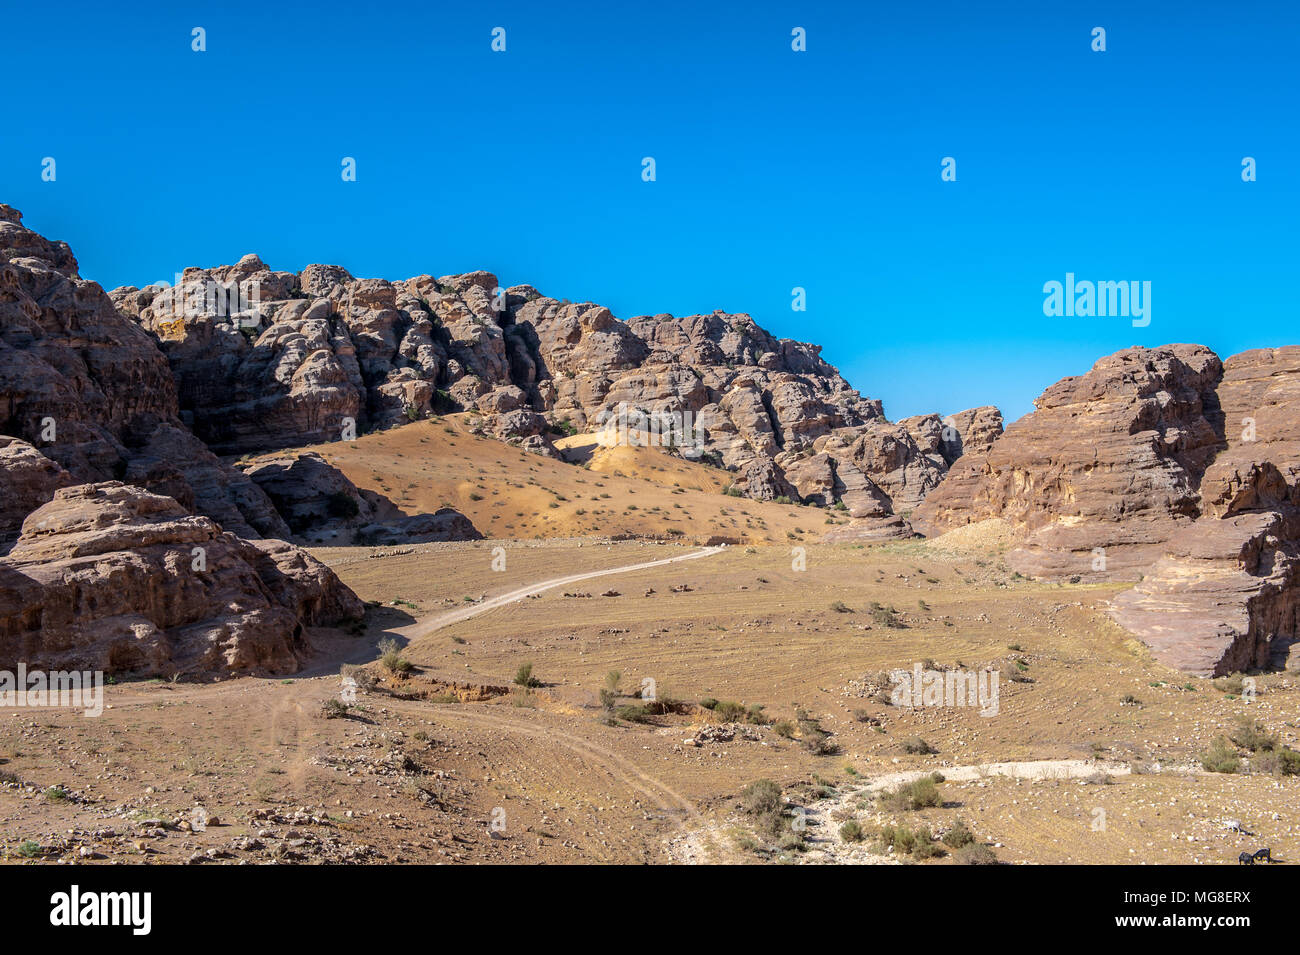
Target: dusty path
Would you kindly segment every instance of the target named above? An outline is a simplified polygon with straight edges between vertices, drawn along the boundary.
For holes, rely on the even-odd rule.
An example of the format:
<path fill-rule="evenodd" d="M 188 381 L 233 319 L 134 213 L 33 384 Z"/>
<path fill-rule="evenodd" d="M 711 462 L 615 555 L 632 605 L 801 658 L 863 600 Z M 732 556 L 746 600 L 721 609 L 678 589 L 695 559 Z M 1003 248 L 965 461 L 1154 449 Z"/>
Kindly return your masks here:
<path fill-rule="evenodd" d="M 411 640 L 427 635 L 445 627 L 526 598 L 531 595 L 602 576 L 626 573 L 714 555 L 723 551 L 726 545 L 720 545 L 668 558 L 571 575 L 535 583 L 477 603 L 428 617 L 402 628 L 396 628 L 390 631 Z"/>

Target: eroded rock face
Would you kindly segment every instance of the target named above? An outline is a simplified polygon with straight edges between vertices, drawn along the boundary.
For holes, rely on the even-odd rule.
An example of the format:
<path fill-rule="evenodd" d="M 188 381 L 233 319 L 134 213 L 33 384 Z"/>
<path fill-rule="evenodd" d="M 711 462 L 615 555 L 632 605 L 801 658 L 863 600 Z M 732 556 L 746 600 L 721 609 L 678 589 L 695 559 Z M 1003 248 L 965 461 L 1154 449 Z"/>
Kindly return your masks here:
<path fill-rule="evenodd" d="M 480 416 L 474 430 L 538 453 L 559 456 L 548 437 L 552 424 L 594 431 L 622 409 L 632 415 L 673 414 L 681 424 L 697 423 L 704 442 L 687 453 L 733 472 L 735 487 L 755 498 L 805 497 L 830 504 L 841 500 L 860 517 L 915 507 L 961 452 L 962 434 L 980 448 L 1001 425 L 995 409 L 978 409 L 956 423 L 928 415 L 923 427 L 894 426 L 885 420 L 879 402 L 863 398 L 821 357 L 817 346 L 773 338 L 745 314 L 637 316 L 623 323 L 601 305 L 548 299 L 529 285 L 501 289 L 491 272 L 392 281 L 355 278 L 337 266 L 310 266 L 297 276 L 269 269 L 253 255 L 235 265 L 208 270 L 186 269 L 181 289 L 117 289 L 113 300 L 157 338 L 178 379 L 181 413 L 216 451 L 231 454 L 337 440 L 352 422 L 357 432 L 399 424 L 435 411 L 468 410 Z M 205 286 L 253 281 L 262 294 L 262 320 L 241 331 L 234 310 L 202 306 Z M 199 301 L 198 314 L 177 316 L 179 304 Z M 822 456 L 817 469 L 803 463 L 809 452 Z"/>
<path fill-rule="evenodd" d="M 1248 351 L 1227 359 L 1218 392 L 1225 443 L 1200 480 L 1201 517 L 1167 542 L 1161 558 L 1137 586 L 1113 600 L 1114 619 L 1151 646 L 1156 656 L 1170 665 L 1206 676 L 1271 666 L 1297 666 L 1296 639 L 1300 623 L 1300 347 Z"/>
<path fill-rule="evenodd" d="M 1102 359 L 1086 375 L 1068 378 L 1051 387 L 1034 403 L 1037 410 L 1011 425 L 983 454 L 965 454 L 952 467 L 944 483 L 919 506 L 912 523 L 929 535 L 994 517 L 1005 519 L 1022 534 L 1023 546 L 1007 555 L 1010 566 L 1031 576 L 1128 574 L 1159 557 L 1159 545 L 1200 514 L 1199 487 L 1206 468 L 1225 444 L 1217 390 L 1224 366 L 1211 350 L 1198 345 L 1172 345 L 1159 348 L 1131 348 Z"/>
<path fill-rule="evenodd" d="M 146 331 L 120 314 L 98 284 L 80 279 L 76 261 L 66 243 L 49 241 L 22 226 L 18 211 L 0 205 L 0 433 L 22 439 L 80 483 L 124 478 L 175 497 L 221 521 L 225 528 L 249 536 L 285 534 L 285 529 L 264 495 L 243 476 L 229 468 L 187 432 L 178 417 L 176 391 L 168 363 Z"/>
<path fill-rule="evenodd" d="M 27 516 L 21 537 L 0 564 L 0 668 L 13 669 L 19 661 L 31 667 L 92 669 L 141 675 L 283 673 L 296 671 L 309 651 L 304 627 L 333 625 L 360 618 L 363 609 L 358 599 L 322 563 L 283 541 L 246 541 L 224 531 L 209 518 L 192 514 L 174 500 L 117 481 L 60 488 L 52 500 Z"/>
<path fill-rule="evenodd" d="M 43 455 L 30 444 L 19 439 L 0 435 L 0 554 L 7 552 L 20 534 L 23 520 L 29 513 L 50 500 L 58 489 L 73 483 L 70 474 L 58 464 Z"/>

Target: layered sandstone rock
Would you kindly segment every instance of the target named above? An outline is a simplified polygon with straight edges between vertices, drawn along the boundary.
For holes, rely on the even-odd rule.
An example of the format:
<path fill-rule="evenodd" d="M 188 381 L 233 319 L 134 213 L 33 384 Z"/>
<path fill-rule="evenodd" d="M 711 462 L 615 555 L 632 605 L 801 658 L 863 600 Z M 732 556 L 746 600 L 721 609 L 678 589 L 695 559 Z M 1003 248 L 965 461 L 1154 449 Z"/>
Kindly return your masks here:
<path fill-rule="evenodd" d="M 1248 351 L 1227 359 L 1218 392 L 1226 447 L 1218 453 L 1200 480 L 1201 518 L 1166 543 L 1162 557 L 1134 589 L 1118 596 L 1113 603 L 1114 619 L 1149 644 L 1158 657 L 1173 666 L 1206 675 L 1273 666 L 1295 666 L 1300 617 L 1300 431 L 1300 347 Z"/>
<path fill-rule="evenodd" d="M 50 500 L 58 489 L 72 484 L 72 479 L 66 470 L 28 443 L 8 436 L 0 435 L 0 555 L 4 554 L 18 538 L 23 521 L 29 513 Z"/>
<path fill-rule="evenodd" d="M 1010 566 L 1032 576 L 1130 574 L 1159 557 L 1160 544 L 1200 514 L 1198 489 L 1207 466 L 1224 446 L 1223 420 L 1216 391 L 1224 366 L 1211 350 L 1198 345 L 1172 345 L 1159 348 L 1131 348 L 1099 360 L 1088 374 L 1061 380 L 1034 402 L 1037 410 L 1014 423 L 983 453 L 965 454 L 954 464 L 942 486 L 925 498 L 913 518 L 914 527 L 929 535 L 995 517 L 1004 519 L 1017 530 L 1024 543 L 1007 557 Z"/>
<path fill-rule="evenodd" d="M 210 519 L 192 514 L 174 500 L 115 481 L 59 489 L 52 500 L 27 516 L 20 539 L 0 564 L 0 668 L 13 669 L 18 662 L 47 669 L 74 668 L 149 675 L 294 672 L 309 651 L 305 628 L 360 619 L 363 609 L 359 601 L 326 566 L 283 541 L 246 541 L 224 531 Z"/>

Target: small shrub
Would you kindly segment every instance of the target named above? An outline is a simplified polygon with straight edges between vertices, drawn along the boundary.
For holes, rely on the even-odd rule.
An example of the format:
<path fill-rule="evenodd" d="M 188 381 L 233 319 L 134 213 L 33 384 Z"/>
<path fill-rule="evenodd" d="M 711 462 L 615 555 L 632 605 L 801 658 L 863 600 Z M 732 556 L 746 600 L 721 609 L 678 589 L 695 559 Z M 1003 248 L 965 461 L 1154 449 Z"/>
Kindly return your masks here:
<path fill-rule="evenodd" d="M 517 685 L 528 688 L 538 687 L 542 685 L 540 680 L 533 676 L 533 664 L 530 662 L 526 662 L 519 665 L 516 672 L 513 682 Z"/>
<path fill-rule="evenodd" d="M 741 801 L 744 811 L 751 815 L 758 816 L 776 811 L 781 808 L 781 789 L 775 782 L 766 778 L 754 781 L 741 792 Z"/>
<path fill-rule="evenodd" d="M 404 676 L 408 674 L 414 669 L 413 664 L 401 656 L 398 642 L 390 637 L 379 642 L 378 647 L 381 655 L 380 659 L 383 666 L 395 675 Z"/>
<path fill-rule="evenodd" d="M 952 849 L 958 849 L 975 842 L 975 837 L 963 820 L 958 819 L 956 823 L 942 838 L 942 843 Z"/>
<path fill-rule="evenodd" d="M 338 699 L 334 698 L 329 698 L 322 703 L 321 708 L 321 714 L 324 719 L 332 719 L 344 717 L 348 714 L 349 706 Z"/>
<path fill-rule="evenodd" d="M 932 755 L 939 752 L 927 742 L 919 737 L 912 737 L 903 741 L 902 746 L 905 753 L 912 755 Z"/>
<path fill-rule="evenodd" d="M 1230 742 L 1224 737 L 1220 736 L 1213 741 L 1209 750 L 1201 756 L 1201 763 L 1205 771 L 1219 773 L 1237 773 L 1240 769 L 1240 758 Z"/>
<path fill-rule="evenodd" d="M 887 807 L 902 811 L 917 810 L 924 808 L 942 806 L 942 798 L 937 784 L 932 776 L 926 776 L 909 783 L 903 784 L 891 791 L 887 791 L 881 794 L 881 800 Z"/>
<path fill-rule="evenodd" d="M 865 834 L 861 825 L 857 820 L 848 820 L 840 826 L 839 833 L 842 840 L 846 842 L 861 842 L 864 838 Z"/>
<path fill-rule="evenodd" d="M 650 722 L 652 714 L 649 708 L 642 704 L 629 704 L 618 708 L 615 713 L 616 718 L 630 722 L 643 723 Z"/>
<path fill-rule="evenodd" d="M 955 852 L 954 857 L 955 862 L 962 865 L 997 865 L 997 858 L 992 849 L 983 843 L 971 843 L 960 848 Z"/>
<path fill-rule="evenodd" d="M 853 613 L 853 610 L 841 601 L 835 601 L 830 606 L 831 610 L 837 613 Z"/>
<path fill-rule="evenodd" d="M 1268 733 L 1263 724 L 1242 715 L 1239 719 L 1237 727 L 1229 735 L 1230 740 L 1238 746 L 1248 750 L 1253 753 L 1273 751 L 1279 744 L 1278 737 Z"/>

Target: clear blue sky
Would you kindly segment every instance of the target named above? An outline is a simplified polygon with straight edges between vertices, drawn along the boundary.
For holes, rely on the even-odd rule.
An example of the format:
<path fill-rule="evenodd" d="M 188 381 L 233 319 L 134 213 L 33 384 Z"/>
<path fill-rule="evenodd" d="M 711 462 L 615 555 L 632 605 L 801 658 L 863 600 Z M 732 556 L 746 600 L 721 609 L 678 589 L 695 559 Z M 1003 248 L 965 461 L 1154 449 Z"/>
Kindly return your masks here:
<path fill-rule="evenodd" d="M 484 268 L 557 297 L 606 303 L 619 315 L 745 310 L 775 334 L 824 344 L 824 355 L 892 418 L 996 402 L 1012 420 L 1047 385 L 1126 345 L 1198 341 L 1221 352 L 1300 341 L 1295 297 L 1300 286 L 1299 14 L 1295 3 L 1098 2 L 700 3 L 322 3 L 63 5 L 3 4 L 8 99 L 0 135 L 0 198 L 24 211 L 28 226 L 72 244 L 86 275 L 109 287 L 168 279 L 183 266 L 227 263 L 252 250 L 277 269 L 338 262 L 360 276 L 404 277 Z M 1044 318 L 1042 284 L 1070 271 L 1081 278 L 1152 281 L 1152 324 L 1134 329 L 1126 318 Z M 1241 157 L 1257 158 L 1258 182 L 1241 182 Z M 341 157 L 358 159 L 358 182 L 340 180 Z M 957 182 L 940 182 L 940 159 L 957 158 Z M 790 310 L 791 287 L 807 288 L 808 312 Z M 808 52 L 791 52 L 792 27 L 807 28 Z M 656 157 L 658 181 L 641 181 L 641 157 Z M 193 26 L 207 29 L 207 53 L 190 51 Z M 1107 28 L 1107 52 L 1090 50 L 1092 27 Z M 494 26 L 507 28 L 507 52 L 490 51 Z M 44 156 L 56 157 L 57 181 L 40 181 Z"/>

